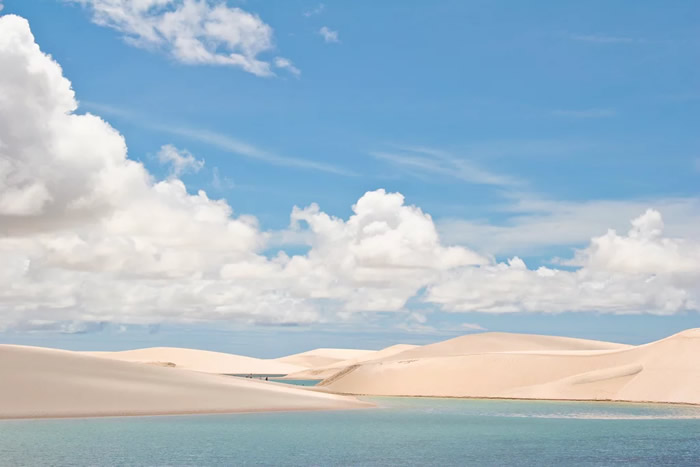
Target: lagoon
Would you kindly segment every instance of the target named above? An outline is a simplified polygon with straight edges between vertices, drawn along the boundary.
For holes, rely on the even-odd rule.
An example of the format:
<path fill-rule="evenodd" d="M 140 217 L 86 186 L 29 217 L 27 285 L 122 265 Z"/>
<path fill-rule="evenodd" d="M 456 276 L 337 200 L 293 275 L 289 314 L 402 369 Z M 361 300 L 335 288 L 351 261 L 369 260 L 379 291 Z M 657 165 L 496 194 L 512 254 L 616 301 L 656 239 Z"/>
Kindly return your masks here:
<path fill-rule="evenodd" d="M 671 405 L 421 398 L 377 398 L 367 398 L 378 404 L 379 408 L 344 411 L 255 413 L 247 414 L 35 420 L 10 420 L 0 422 L 0 460 L 3 465 L 227 465 L 477 465 L 697 465 L 700 460 L 700 407 Z"/>
<path fill-rule="evenodd" d="M 300 386 L 315 386 L 323 380 L 317 379 L 310 379 L 312 380 L 306 379 L 270 379 L 273 381 L 280 383 L 295 385 Z"/>

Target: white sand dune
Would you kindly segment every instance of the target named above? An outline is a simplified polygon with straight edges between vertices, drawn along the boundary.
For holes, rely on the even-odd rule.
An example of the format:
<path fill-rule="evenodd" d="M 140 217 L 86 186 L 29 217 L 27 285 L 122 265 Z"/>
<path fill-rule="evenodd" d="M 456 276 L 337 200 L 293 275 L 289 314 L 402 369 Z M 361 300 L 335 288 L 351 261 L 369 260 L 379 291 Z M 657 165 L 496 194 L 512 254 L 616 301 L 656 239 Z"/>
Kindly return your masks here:
<path fill-rule="evenodd" d="M 700 404 L 700 329 L 691 329 L 653 343 L 635 347 L 589 341 L 500 333 L 473 335 L 406 351 L 386 359 L 361 363 L 347 367 L 322 382 L 321 386 L 332 392 L 351 394 L 463 397 L 487 397 L 664 402 Z"/>
<path fill-rule="evenodd" d="M 485 333 L 471 334 L 424 346 L 399 344 L 352 359 L 335 362 L 329 365 L 316 366 L 296 373 L 291 373 L 287 377 L 291 379 L 322 379 L 329 378 L 345 368 L 359 363 L 382 360 L 388 360 L 454 356 L 488 352 L 526 352 L 553 351 L 565 353 L 587 351 L 594 352 L 628 348 L 628 345 L 591 340 L 551 336 L 490 332 Z"/>
<path fill-rule="evenodd" d="M 400 358 L 419 358 L 464 355 L 479 353 L 535 351 L 569 351 L 592 350 L 607 350 L 629 348 L 629 345 L 592 340 L 553 336 L 495 332 L 484 332 L 486 333 L 471 334 L 436 343 L 409 349 L 395 357 Z"/>
<path fill-rule="evenodd" d="M 351 398 L 308 391 L 301 388 L 274 383 L 135 363 L 118 361 L 61 350 L 8 345 L 0 345 L 0 418 L 51 417 L 71 417 L 233 412 L 279 410 L 317 410 L 365 407 L 369 404 Z"/>
<path fill-rule="evenodd" d="M 273 359 L 269 360 L 218 352 L 183 348 L 163 347 L 154 347 L 134 350 L 111 352 L 83 352 L 84 354 L 123 361 L 147 363 L 163 366 L 169 366 L 203 372 L 221 374 L 289 374 L 305 369 L 305 367 L 283 362 Z"/>
<path fill-rule="evenodd" d="M 331 365 L 351 359 L 371 355 L 377 351 L 371 350 L 345 349 L 326 348 L 320 348 L 312 350 L 275 359 L 279 362 L 294 365 L 301 367 L 297 371 L 305 369 L 323 367 Z"/>
<path fill-rule="evenodd" d="M 417 347 L 416 345 L 402 344 L 398 344 L 376 351 L 371 351 L 361 356 L 336 362 L 329 365 L 325 365 L 314 367 L 298 372 L 289 374 L 286 378 L 291 379 L 325 379 L 335 374 L 344 368 L 353 365 L 364 362 L 387 358 Z"/>

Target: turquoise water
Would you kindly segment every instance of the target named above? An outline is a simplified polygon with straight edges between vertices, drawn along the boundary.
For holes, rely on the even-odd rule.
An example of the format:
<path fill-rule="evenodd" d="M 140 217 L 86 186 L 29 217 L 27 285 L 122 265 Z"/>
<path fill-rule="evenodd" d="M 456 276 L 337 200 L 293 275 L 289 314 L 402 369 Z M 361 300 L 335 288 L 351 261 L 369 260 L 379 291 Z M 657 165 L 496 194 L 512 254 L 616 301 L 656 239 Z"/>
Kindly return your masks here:
<path fill-rule="evenodd" d="M 272 381 L 287 384 L 303 386 L 314 386 L 323 380 L 317 379 L 313 380 L 293 379 L 280 379 L 274 378 L 276 379 L 269 379 Z"/>
<path fill-rule="evenodd" d="M 218 415 L 47 420 L 17 420 L 0 422 L 0 464 L 9 466 L 80 465 L 317 465 L 321 466 L 356 465 L 698 465 L 700 461 L 700 407 L 594 403 L 392 398 L 371 398 L 382 408 L 347 411 L 270 413 Z"/>

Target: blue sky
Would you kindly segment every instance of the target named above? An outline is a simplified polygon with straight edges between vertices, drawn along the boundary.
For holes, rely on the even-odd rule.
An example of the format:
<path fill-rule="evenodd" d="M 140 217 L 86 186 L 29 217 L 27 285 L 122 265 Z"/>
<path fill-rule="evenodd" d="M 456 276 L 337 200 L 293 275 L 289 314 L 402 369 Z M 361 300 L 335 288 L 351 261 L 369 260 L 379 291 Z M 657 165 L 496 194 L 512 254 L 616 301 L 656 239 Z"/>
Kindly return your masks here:
<path fill-rule="evenodd" d="M 204 189 L 212 199 L 224 198 L 237 214 L 253 214 L 264 232 L 285 231 L 292 208 L 318 203 L 323 212 L 347 220 L 353 204 L 366 192 L 380 188 L 404 194 L 407 203 L 430 213 L 445 243 L 468 247 L 502 262 L 517 254 L 531 267 L 559 265 L 610 227 L 624 234 L 631 220 L 650 208 L 661 211 L 668 235 L 698 240 L 700 233 L 700 68 L 697 61 L 699 4 L 695 2 L 576 2 L 396 1 L 370 2 L 247 1 L 227 3 L 255 14 L 274 31 L 274 49 L 260 53 L 260 58 L 286 57 L 301 73 L 278 69 L 275 76 L 262 77 L 235 67 L 184 63 L 161 51 L 131 45 L 118 30 L 91 22 L 91 10 L 71 2 L 4 0 L 3 14 L 16 14 L 28 19 L 37 43 L 60 64 L 76 92 L 80 111 L 100 115 L 125 137 L 129 158 L 140 161 L 157 178 L 166 178 L 168 169 L 156 157 L 162 145 L 171 144 L 206 162 L 202 170 L 181 176 L 190 194 Z M 575 313 L 451 313 L 409 300 L 404 308 L 426 310 L 425 328 L 406 330 L 403 314 L 368 318 L 368 325 L 309 324 L 296 329 L 227 323 L 236 342 L 252 342 L 249 353 L 264 355 L 327 345 L 379 347 L 397 342 L 424 342 L 458 334 L 460 323 L 476 323 L 489 330 L 572 335 L 632 342 L 645 341 L 700 324 L 698 311 L 682 310 L 672 315 Z M 97 330 L 76 334 L 6 331 L 2 340 L 77 348 L 185 345 L 238 351 L 218 324 L 159 324 L 157 328 L 132 325 L 125 331 L 115 322 Z M 309 245 L 272 242 L 264 254 L 305 253 Z M 326 41 L 319 31 L 324 26 L 337 33 L 337 41 Z M 532 233 L 523 240 L 522 228 Z"/>

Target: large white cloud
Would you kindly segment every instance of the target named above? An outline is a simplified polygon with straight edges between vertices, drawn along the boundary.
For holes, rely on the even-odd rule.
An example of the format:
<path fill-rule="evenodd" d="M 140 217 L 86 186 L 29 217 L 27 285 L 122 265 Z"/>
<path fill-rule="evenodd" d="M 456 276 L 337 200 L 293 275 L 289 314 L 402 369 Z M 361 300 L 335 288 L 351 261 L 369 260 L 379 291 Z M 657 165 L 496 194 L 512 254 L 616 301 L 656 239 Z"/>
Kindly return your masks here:
<path fill-rule="evenodd" d="M 506 219 L 496 224 L 481 220 L 443 219 L 438 222 L 438 230 L 443 240 L 455 244 L 472 245 L 496 255 L 515 255 L 522 252 L 537 255 L 555 248 L 577 247 L 587 244 L 591 238 L 611 228 L 626 231 L 630 219 L 634 218 L 651 206 L 663 213 L 665 224 L 664 231 L 668 235 L 678 237 L 700 238 L 700 197 L 629 200 L 592 200 L 570 201 L 541 199 L 525 193 L 509 194 L 511 200 L 503 205 L 495 205 L 492 209 Z"/>
<path fill-rule="evenodd" d="M 293 257 L 286 266 L 287 271 L 300 279 L 298 286 L 310 292 L 313 297 L 343 300 L 347 310 L 398 310 L 421 288 L 426 286 L 436 279 L 440 272 L 459 266 L 485 264 L 487 259 L 465 248 L 442 246 L 432 219 L 417 207 L 405 205 L 402 194 L 379 190 L 365 194 L 353 207 L 354 214 L 346 221 L 324 214 L 316 204 L 302 210 L 295 207 L 291 217 L 294 228 L 302 222 L 307 223 L 311 232 L 311 249 L 307 255 Z"/>
<path fill-rule="evenodd" d="M 257 55 L 273 49 L 273 30 L 256 15 L 234 7 L 228 7 L 223 1 L 197 0 L 69 0 L 91 8 L 94 23 L 112 28 L 124 34 L 127 42 L 139 47 L 164 50 L 175 59 L 185 64 L 202 64 L 234 66 L 260 76 L 272 76 L 271 64 L 279 68 L 286 68 L 296 75 L 300 71 L 286 58 L 278 57 L 272 62 L 260 59 Z"/>
<path fill-rule="evenodd" d="M 0 67 L 9 72 L 0 74 L 0 200 L 0 250 L 3 256 L 0 307 L 12 316 L 19 310 L 28 310 L 32 316 L 59 319 L 81 317 L 149 321 L 156 316 L 185 316 L 188 311 L 221 307 L 231 313 L 248 313 L 250 305 L 237 297 L 249 293 L 218 284 L 220 264 L 255 257 L 264 240 L 253 217 L 232 217 L 231 208 L 223 201 L 211 201 L 203 191 L 191 196 L 178 178 L 156 182 L 141 164 L 128 159 L 123 137 L 99 117 L 74 113 L 77 106 L 69 81 L 63 78 L 60 66 L 39 50 L 25 20 L 15 16 L 0 17 Z M 196 303 L 197 290 L 213 290 L 208 296 L 216 304 Z M 277 294 L 259 301 L 282 299 Z M 238 308 L 223 302 L 241 303 Z"/>
<path fill-rule="evenodd" d="M 284 251 L 267 257 L 271 234 L 261 230 L 253 216 L 236 216 L 226 201 L 210 199 L 205 192 L 189 193 L 177 174 L 201 166 L 201 161 L 191 154 L 166 145 L 161 159 L 174 167 L 167 180 L 156 180 L 141 164 L 128 158 L 125 141 L 117 131 L 96 115 L 76 113 L 77 105 L 71 85 L 56 62 L 39 50 L 25 19 L 9 15 L 0 18 L 0 166 L 0 327 L 46 328 L 55 322 L 93 322 L 152 323 L 166 321 L 234 320 L 263 323 L 302 323 L 337 320 L 351 312 L 401 311 L 412 297 L 449 311 L 478 311 L 482 312 L 592 310 L 607 312 L 671 313 L 698 308 L 700 249 L 697 240 L 665 238 L 660 214 L 651 210 L 635 221 L 627 236 L 611 232 L 595 238 L 571 260 L 572 271 L 543 268 L 531 271 L 517 257 L 504 265 L 464 247 L 445 246 L 431 217 L 415 206 L 406 205 L 402 195 L 379 190 L 366 193 L 357 201 L 348 220 L 330 216 L 315 205 L 293 209 L 288 236 L 306 239 L 309 252 L 289 257 Z"/>
<path fill-rule="evenodd" d="M 515 257 L 507 262 L 480 268 L 471 268 L 451 271 L 449 277 L 430 287 L 425 300 L 439 304 L 445 309 L 453 311 L 509 312 L 526 311 L 560 312 L 567 311 L 595 311 L 625 313 L 643 312 L 666 314 L 700 309 L 700 242 L 695 240 L 667 238 L 663 236 L 663 222 L 659 212 L 651 209 L 632 221 L 632 226 L 627 235 L 620 235 L 612 229 L 602 236 L 593 238 L 587 247 L 579 251 L 568 264 L 577 267 L 575 271 L 560 270 L 543 267 L 531 271 L 520 258 Z"/>

